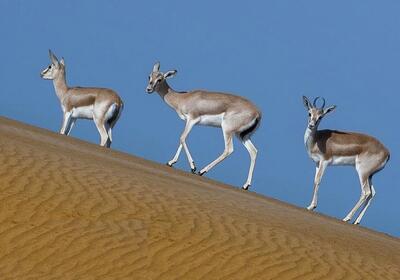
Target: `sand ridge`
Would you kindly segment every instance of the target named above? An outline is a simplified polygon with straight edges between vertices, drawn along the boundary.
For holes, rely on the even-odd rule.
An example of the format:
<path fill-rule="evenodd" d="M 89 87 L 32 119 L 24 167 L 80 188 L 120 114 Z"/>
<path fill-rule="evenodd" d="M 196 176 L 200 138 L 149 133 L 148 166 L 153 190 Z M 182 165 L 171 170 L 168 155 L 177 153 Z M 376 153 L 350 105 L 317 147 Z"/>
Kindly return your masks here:
<path fill-rule="evenodd" d="M 352 225 L 249 192 L 129 155 L 0 117 L 0 279 L 400 279 L 400 239 Z"/>

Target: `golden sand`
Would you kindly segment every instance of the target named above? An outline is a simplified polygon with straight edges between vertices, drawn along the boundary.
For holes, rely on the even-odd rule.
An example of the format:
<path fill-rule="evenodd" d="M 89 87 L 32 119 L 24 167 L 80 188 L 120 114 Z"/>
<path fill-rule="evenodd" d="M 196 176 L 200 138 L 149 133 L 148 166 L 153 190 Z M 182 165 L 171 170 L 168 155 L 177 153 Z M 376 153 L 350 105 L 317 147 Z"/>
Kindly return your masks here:
<path fill-rule="evenodd" d="M 207 179 L 92 144 L 6 119 L 0 119 L 0 279 L 372 279 L 400 279 L 400 240 L 392 237 L 317 214 Z"/>

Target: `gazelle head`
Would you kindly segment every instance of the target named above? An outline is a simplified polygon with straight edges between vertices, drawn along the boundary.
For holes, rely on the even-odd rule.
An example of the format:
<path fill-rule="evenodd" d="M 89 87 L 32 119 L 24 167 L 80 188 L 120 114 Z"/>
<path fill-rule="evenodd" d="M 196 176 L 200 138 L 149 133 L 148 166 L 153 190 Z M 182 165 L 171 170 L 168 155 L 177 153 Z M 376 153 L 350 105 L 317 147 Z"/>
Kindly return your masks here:
<path fill-rule="evenodd" d="M 149 94 L 159 90 L 160 85 L 168 78 L 173 77 L 177 72 L 177 70 L 172 70 L 168 71 L 165 73 L 163 73 L 159 71 L 160 67 L 160 63 L 156 62 L 153 67 L 152 71 L 149 76 L 149 80 L 148 84 L 146 88 L 146 92 L 149 93 Z"/>
<path fill-rule="evenodd" d="M 59 61 L 55 55 L 53 54 L 51 50 L 49 50 L 49 54 L 51 62 L 51 64 L 40 73 L 40 76 L 44 79 L 53 80 L 60 76 L 64 75 L 65 71 L 65 63 L 63 58 Z"/>
<path fill-rule="evenodd" d="M 327 108 L 325 108 L 325 99 L 322 97 L 316 97 L 313 102 L 311 105 L 311 103 L 307 97 L 303 96 L 303 102 L 308 112 L 308 117 L 309 115 L 308 122 L 308 128 L 311 129 L 316 129 L 318 126 L 323 117 L 328 113 L 332 111 L 336 108 L 336 105 L 331 106 Z M 319 98 L 321 98 L 323 103 L 321 107 L 319 109 L 317 106 L 317 102 Z"/>

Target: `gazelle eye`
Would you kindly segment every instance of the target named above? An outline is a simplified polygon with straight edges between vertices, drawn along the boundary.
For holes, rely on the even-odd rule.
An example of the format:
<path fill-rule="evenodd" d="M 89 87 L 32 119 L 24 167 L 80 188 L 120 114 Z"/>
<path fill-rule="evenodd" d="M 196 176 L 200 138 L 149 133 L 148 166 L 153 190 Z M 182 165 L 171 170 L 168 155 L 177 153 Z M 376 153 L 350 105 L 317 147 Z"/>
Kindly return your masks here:
<path fill-rule="evenodd" d="M 311 113 L 308 113 L 308 116 L 311 117 Z"/>
<path fill-rule="evenodd" d="M 48 65 L 50 66 L 47 68 L 51 69 L 52 67 L 52 65 Z"/>

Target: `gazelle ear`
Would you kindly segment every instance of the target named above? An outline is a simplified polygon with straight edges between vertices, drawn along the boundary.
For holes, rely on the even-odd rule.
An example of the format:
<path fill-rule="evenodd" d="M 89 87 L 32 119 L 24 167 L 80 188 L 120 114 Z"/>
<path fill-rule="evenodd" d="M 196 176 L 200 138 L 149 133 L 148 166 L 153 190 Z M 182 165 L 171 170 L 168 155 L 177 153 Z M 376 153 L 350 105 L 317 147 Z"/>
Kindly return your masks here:
<path fill-rule="evenodd" d="M 160 62 L 156 62 L 153 67 L 152 73 L 153 72 L 158 72 L 160 68 Z"/>
<path fill-rule="evenodd" d="M 312 106 L 309 100 L 306 96 L 303 96 L 303 103 L 307 110 L 309 110 Z"/>
<path fill-rule="evenodd" d="M 49 48 L 49 56 L 52 63 L 53 64 L 57 66 L 59 63 L 58 59 L 57 58 Z"/>
<path fill-rule="evenodd" d="M 324 109 L 324 115 L 334 110 L 335 110 L 336 106 L 337 105 L 332 105 L 334 106 L 331 106 L 327 108 Z"/>
<path fill-rule="evenodd" d="M 65 62 L 63 57 L 60 61 L 60 64 L 65 67 Z"/>
<path fill-rule="evenodd" d="M 165 79 L 175 76 L 177 72 L 177 70 L 169 70 L 171 71 L 167 71 L 164 75 L 164 77 Z"/>

